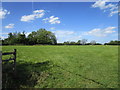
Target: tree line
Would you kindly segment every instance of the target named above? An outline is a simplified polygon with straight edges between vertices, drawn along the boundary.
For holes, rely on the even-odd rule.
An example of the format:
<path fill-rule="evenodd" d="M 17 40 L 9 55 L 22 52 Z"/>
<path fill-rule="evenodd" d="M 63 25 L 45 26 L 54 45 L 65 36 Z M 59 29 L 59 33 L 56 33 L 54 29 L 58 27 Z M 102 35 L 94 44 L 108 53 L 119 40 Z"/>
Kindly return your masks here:
<path fill-rule="evenodd" d="M 115 40 L 114 42 L 113 40 L 107 43 L 104 43 L 104 45 L 120 45 L 120 41 Z"/>
<path fill-rule="evenodd" d="M 57 45 L 103 45 L 101 43 L 97 43 L 95 42 L 97 41 L 93 40 L 89 43 L 87 43 L 87 39 L 84 39 L 80 40 L 76 41 L 78 42 L 70 41 L 72 42 L 68 41 L 63 43 L 57 43 Z"/>
<path fill-rule="evenodd" d="M 113 40 L 107 43 L 101 44 L 102 43 L 98 43 L 94 40 L 92 40 L 92 41 L 88 43 L 87 40 L 88 39 L 83 39 L 81 40 L 76 41 L 78 42 L 75 42 L 71 41 L 73 42 L 68 41 L 63 43 L 57 43 L 57 45 L 120 45 L 120 41 L 115 40 L 114 42 Z"/>
<path fill-rule="evenodd" d="M 15 45 L 19 44 L 24 45 L 29 45 L 42 44 L 53 45 L 57 44 L 57 40 L 54 34 L 51 32 L 44 29 L 40 29 L 37 31 L 35 31 L 31 32 L 27 37 L 25 33 L 26 32 L 19 33 L 21 32 L 17 33 L 10 33 L 8 34 L 8 38 L 7 38 L 3 40 L 2 41 L 2 45 Z"/>
<path fill-rule="evenodd" d="M 71 41 L 72 42 L 68 41 L 61 43 L 57 43 L 57 40 L 55 34 L 50 31 L 45 30 L 47 29 L 39 29 L 39 30 L 31 32 L 27 37 L 25 33 L 26 32 L 19 33 L 21 32 L 17 33 L 18 32 L 14 33 L 10 33 L 8 34 L 8 38 L 7 38 L 3 40 L 2 41 L 2 45 L 38 45 L 36 44 L 45 45 L 103 45 L 100 43 L 96 43 L 95 39 L 94 41 L 93 39 L 92 41 L 88 43 L 87 40 L 87 39 L 78 40 L 77 42 Z M 104 45 L 120 45 L 120 41 L 114 40 L 116 41 L 111 41 L 107 43 L 104 43 Z"/>

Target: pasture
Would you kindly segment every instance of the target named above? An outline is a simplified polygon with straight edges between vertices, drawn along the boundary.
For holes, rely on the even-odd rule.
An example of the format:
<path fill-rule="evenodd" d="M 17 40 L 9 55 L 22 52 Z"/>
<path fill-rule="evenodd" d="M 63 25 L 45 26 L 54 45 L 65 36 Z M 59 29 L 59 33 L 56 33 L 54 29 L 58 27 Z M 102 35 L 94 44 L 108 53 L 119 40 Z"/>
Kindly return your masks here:
<path fill-rule="evenodd" d="M 97 45 L 91 46 L 84 45 L 82 46 L 50 46 L 48 45 L 44 46 L 40 45 L 42 46 L 3 46 L 2 48 L 2 52 L 11 51 L 14 49 L 17 49 L 17 69 L 16 67 L 17 73 L 17 77 L 15 78 L 13 77 L 10 63 L 6 64 L 7 65 L 3 64 L 3 87 L 14 87 L 27 88 L 31 87 L 36 88 L 117 88 L 118 86 L 118 46 L 102 46 L 104 45 L 96 46 Z M 8 58 L 11 56 L 4 56 L 1 58 Z"/>

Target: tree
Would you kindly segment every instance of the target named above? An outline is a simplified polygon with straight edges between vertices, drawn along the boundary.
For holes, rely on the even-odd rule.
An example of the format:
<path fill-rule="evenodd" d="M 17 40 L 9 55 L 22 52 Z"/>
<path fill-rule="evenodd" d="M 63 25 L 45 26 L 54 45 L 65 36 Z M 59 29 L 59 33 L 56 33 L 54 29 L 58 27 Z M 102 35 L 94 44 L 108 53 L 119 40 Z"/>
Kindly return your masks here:
<path fill-rule="evenodd" d="M 94 45 L 103 45 L 101 43 L 97 43 Z"/>
<path fill-rule="evenodd" d="M 57 45 L 64 45 L 64 43 L 57 43 Z"/>
<path fill-rule="evenodd" d="M 82 45 L 85 45 L 87 41 L 87 39 L 82 39 L 81 42 Z"/>
<path fill-rule="evenodd" d="M 71 43 L 68 41 L 63 43 L 65 45 L 69 45 Z"/>
<path fill-rule="evenodd" d="M 94 41 L 93 39 L 90 43 L 92 44 L 90 45 L 95 45 L 96 43 L 95 39 Z"/>
<path fill-rule="evenodd" d="M 73 41 L 72 41 L 68 44 L 71 45 L 75 45 L 77 43 Z"/>
<path fill-rule="evenodd" d="M 37 32 L 33 31 L 33 32 L 29 34 L 27 38 L 28 40 L 28 44 L 32 45 L 37 44 L 37 36 L 36 38 Z"/>
<path fill-rule="evenodd" d="M 10 33 L 9 32 L 8 37 L 9 38 L 5 39 L 5 43 L 10 45 L 14 45 L 15 44 L 17 40 L 16 37 L 16 33 Z"/>
<path fill-rule="evenodd" d="M 17 42 L 18 40 L 17 44 L 26 44 L 26 36 L 24 32 L 22 33 L 18 33 L 17 38 Z"/>
<path fill-rule="evenodd" d="M 120 41 L 114 40 L 116 41 L 111 41 L 108 43 L 103 44 L 105 45 L 120 45 Z"/>
<path fill-rule="evenodd" d="M 35 31 L 28 35 L 29 44 L 57 44 L 57 40 L 54 34 L 54 33 L 51 32 L 44 29 L 39 29 L 36 33 Z"/>
<path fill-rule="evenodd" d="M 17 33 L 10 33 L 8 34 L 8 38 L 7 38 L 3 40 L 2 39 L 3 45 L 7 45 L 22 44 L 27 45 L 42 44 L 50 44 L 54 45 L 57 44 L 57 40 L 54 34 L 54 33 L 51 32 L 44 29 L 39 29 L 39 30 L 35 32 L 34 30 L 32 33 L 31 33 L 26 37 L 24 30 L 22 33 L 18 32 L 20 33 L 15 32 Z"/>
<path fill-rule="evenodd" d="M 81 40 L 78 40 L 77 43 L 77 45 L 80 45 L 81 44 Z"/>
<path fill-rule="evenodd" d="M 57 40 L 54 34 L 52 32 L 51 35 L 51 43 L 56 45 L 57 44 Z"/>

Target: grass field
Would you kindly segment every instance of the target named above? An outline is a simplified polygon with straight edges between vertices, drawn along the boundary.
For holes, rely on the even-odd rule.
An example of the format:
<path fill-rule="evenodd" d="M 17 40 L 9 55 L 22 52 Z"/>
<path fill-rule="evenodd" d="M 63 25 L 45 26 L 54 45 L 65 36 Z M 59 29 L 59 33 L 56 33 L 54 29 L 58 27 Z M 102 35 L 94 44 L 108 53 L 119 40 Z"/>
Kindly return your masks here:
<path fill-rule="evenodd" d="M 3 46 L 3 52 L 10 51 L 12 51 L 15 47 L 17 50 L 17 79 L 13 78 L 12 71 L 10 70 L 11 66 L 3 64 L 3 87 L 19 87 L 23 88 L 27 87 L 42 88 L 117 88 L 118 82 L 118 46 Z M 11 57 L 9 56 L 5 56 L 3 59 Z"/>

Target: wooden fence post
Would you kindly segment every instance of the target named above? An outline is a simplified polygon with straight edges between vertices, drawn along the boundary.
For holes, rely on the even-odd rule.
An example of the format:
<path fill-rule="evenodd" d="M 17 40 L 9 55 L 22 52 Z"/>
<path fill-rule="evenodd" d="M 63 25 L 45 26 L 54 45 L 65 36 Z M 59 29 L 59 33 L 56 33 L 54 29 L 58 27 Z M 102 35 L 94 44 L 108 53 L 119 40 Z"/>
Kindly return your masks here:
<path fill-rule="evenodd" d="M 14 74 L 16 77 L 16 49 L 14 49 Z"/>
<path fill-rule="evenodd" d="M 2 90 L 2 51 L 0 51 L 0 90 Z"/>
<path fill-rule="evenodd" d="M 13 68 L 14 72 L 14 76 L 16 77 L 16 55 L 17 51 L 16 53 L 17 50 L 15 48 L 13 52 L 10 52 L 2 53 L 2 55 L 8 55 L 13 54 L 15 56 L 13 58 L 5 59 L 7 60 L 2 60 L 2 62 L 7 61 L 14 60 Z"/>

